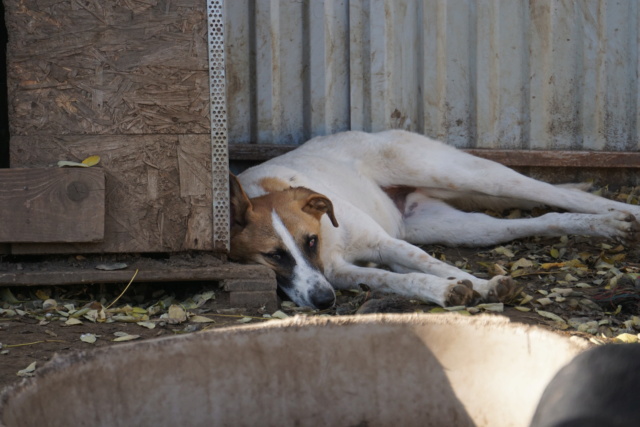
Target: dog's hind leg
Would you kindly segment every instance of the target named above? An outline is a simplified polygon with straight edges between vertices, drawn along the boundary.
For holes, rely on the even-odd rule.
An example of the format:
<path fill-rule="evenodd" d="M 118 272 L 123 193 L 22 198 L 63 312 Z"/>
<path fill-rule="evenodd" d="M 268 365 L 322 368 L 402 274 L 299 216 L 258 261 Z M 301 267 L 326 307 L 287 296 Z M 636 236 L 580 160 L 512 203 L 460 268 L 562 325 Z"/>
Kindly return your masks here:
<path fill-rule="evenodd" d="M 403 220 L 404 232 L 403 239 L 415 244 L 442 244 L 450 246 L 488 246 L 530 236 L 586 235 L 620 239 L 626 241 L 637 241 L 640 237 L 640 231 L 637 223 L 631 215 L 618 211 L 614 211 L 602 214 L 562 213 L 549 213 L 536 218 L 514 219 L 498 219 L 479 213 L 471 213 L 459 211 L 442 201 L 430 198 L 417 192 L 408 196 Z"/>
<path fill-rule="evenodd" d="M 402 186 L 458 192 L 463 197 L 465 193 L 527 200 L 575 212 L 592 213 L 606 213 L 614 209 L 620 211 L 630 213 L 640 218 L 640 206 L 631 205 L 610 200 L 577 190 L 559 187 L 527 177 L 498 163 L 477 157 L 417 134 L 401 131 L 388 131 L 380 134 L 381 141 L 377 157 L 367 157 L 367 173 L 383 187 Z"/>

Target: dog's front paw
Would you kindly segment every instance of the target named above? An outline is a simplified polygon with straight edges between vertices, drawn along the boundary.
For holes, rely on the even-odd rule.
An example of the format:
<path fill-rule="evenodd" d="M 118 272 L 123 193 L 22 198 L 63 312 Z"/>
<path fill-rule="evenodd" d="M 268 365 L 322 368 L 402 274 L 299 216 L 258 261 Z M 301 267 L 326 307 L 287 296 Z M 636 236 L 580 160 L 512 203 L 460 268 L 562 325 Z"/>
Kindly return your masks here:
<path fill-rule="evenodd" d="M 520 292 L 521 288 L 517 287 L 512 278 L 505 276 L 494 276 L 488 283 L 486 288 L 487 290 L 486 295 L 482 298 L 488 302 L 507 302 L 514 298 Z"/>
<path fill-rule="evenodd" d="M 617 212 L 612 212 L 609 217 L 610 222 L 617 230 L 618 234 L 616 237 L 621 241 L 628 243 L 635 243 L 640 241 L 640 224 L 635 216 L 629 213 Z"/>
<path fill-rule="evenodd" d="M 472 282 L 468 280 L 460 280 L 460 281 L 449 286 L 447 292 L 445 299 L 445 306 L 465 306 L 472 305 L 480 298 L 480 294 L 474 290 Z"/>

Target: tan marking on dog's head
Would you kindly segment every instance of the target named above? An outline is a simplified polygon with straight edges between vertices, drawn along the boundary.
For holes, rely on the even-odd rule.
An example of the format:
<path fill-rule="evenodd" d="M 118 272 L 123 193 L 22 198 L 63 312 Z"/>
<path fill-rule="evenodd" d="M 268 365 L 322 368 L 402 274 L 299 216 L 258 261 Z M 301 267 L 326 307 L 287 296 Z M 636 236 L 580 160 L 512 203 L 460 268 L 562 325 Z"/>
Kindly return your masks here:
<path fill-rule="evenodd" d="M 272 212 L 276 212 L 299 247 L 303 249 L 309 244 L 309 237 L 320 235 L 320 218 L 326 213 L 334 226 L 338 228 L 338 223 L 335 217 L 331 201 L 325 196 L 303 187 L 289 187 L 281 191 L 276 191 L 260 197 L 249 199 L 244 192 L 236 178 L 231 175 L 231 193 L 230 202 L 232 209 L 231 246 L 230 257 L 238 261 L 259 263 L 274 267 L 273 263 L 265 258 L 264 254 L 268 254 L 279 248 L 282 243 L 280 238 L 274 230 L 272 222 Z M 321 267 L 321 262 L 318 255 L 317 262 Z M 278 180 L 274 179 L 272 184 Z"/>
<path fill-rule="evenodd" d="M 230 258 L 238 261 L 263 264 L 275 270 L 279 288 L 289 296 L 295 303 L 324 309 L 333 305 L 335 301 L 335 293 L 331 285 L 323 275 L 323 267 L 319 247 L 321 243 L 320 233 L 322 216 L 326 213 L 334 226 L 338 226 L 331 201 L 327 197 L 302 187 L 289 188 L 251 199 L 247 197 L 236 178 L 231 175 L 231 195 L 232 217 Z"/>

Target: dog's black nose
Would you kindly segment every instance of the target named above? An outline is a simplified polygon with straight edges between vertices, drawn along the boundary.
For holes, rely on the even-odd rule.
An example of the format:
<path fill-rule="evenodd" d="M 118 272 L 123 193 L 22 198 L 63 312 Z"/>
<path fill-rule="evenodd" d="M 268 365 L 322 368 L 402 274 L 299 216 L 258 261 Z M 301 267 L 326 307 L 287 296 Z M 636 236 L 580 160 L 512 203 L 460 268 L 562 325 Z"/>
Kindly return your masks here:
<path fill-rule="evenodd" d="M 315 307 L 321 310 L 328 309 L 334 305 L 335 301 L 335 294 L 333 289 L 322 289 L 314 293 L 312 297 L 312 301 Z"/>

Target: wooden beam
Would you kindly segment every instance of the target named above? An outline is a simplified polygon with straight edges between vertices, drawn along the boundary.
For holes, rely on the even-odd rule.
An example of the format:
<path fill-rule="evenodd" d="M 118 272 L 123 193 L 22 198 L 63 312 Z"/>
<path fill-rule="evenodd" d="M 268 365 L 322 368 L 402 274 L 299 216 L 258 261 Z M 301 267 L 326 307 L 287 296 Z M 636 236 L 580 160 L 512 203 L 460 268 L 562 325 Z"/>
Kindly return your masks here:
<path fill-rule="evenodd" d="M 543 151 L 531 150 L 469 149 L 465 151 L 476 156 L 492 160 L 511 167 L 560 167 L 583 168 L 640 168 L 640 152 L 583 151 L 559 151 L 545 150 Z"/>
<path fill-rule="evenodd" d="M 463 150 L 473 155 L 495 161 L 510 167 L 563 167 L 586 168 L 640 168 L 640 152 L 581 151 L 519 150 L 480 149 Z M 230 160 L 245 161 L 264 161 L 295 149 L 298 146 L 292 145 L 260 144 L 229 144 Z"/>
<path fill-rule="evenodd" d="M 102 240 L 104 236 L 105 190 L 105 173 L 99 168 L 49 168 L 47 169 L 0 169 L 0 242 L 94 242 Z"/>
<path fill-rule="evenodd" d="M 270 288 L 275 289 L 275 276 L 273 271 L 263 266 L 253 265 L 244 265 L 232 263 L 220 263 L 216 265 L 203 267 L 183 266 L 171 266 L 155 263 L 152 267 L 146 266 L 141 266 L 135 278 L 135 283 L 150 282 L 216 281 L 233 279 L 238 280 L 260 281 L 260 283 L 274 283 Z M 51 286 L 81 284 L 126 283 L 131 280 L 136 268 L 135 264 L 130 266 L 126 270 L 104 271 L 90 267 L 80 268 L 53 268 L 49 271 L 18 271 L 0 272 L 0 287 L 7 286 Z"/>

